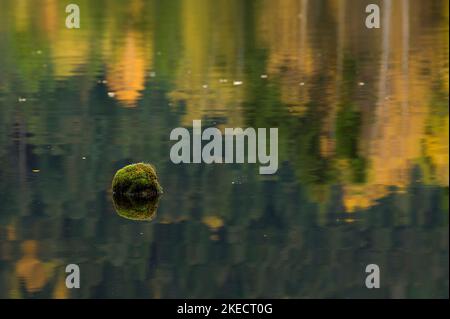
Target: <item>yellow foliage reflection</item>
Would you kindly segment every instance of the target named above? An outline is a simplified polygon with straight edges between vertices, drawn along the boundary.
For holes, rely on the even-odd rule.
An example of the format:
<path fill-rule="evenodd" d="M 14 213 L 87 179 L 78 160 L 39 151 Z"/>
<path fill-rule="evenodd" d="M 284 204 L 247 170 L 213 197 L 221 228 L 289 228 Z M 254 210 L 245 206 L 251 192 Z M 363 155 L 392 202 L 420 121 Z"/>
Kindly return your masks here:
<path fill-rule="evenodd" d="M 41 290 L 48 280 L 48 275 L 46 270 L 42 262 L 38 259 L 37 255 L 38 243 L 33 240 L 29 240 L 22 243 L 22 252 L 23 256 L 16 264 L 16 271 L 17 275 L 20 279 L 24 281 L 26 290 L 29 292 L 35 292 Z"/>
<path fill-rule="evenodd" d="M 148 57 L 145 53 L 142 36 L 134 31 L 130 31 L 126 34 L 123 46 L 119 48 L 117 53 L 113 54 L 108 60 L 107 75 L 108 86 L 111 91 L 113 91 L 116 99 L 128 107 L 134 107 L 145 87 L 145 74 L 148 63 Z"/>

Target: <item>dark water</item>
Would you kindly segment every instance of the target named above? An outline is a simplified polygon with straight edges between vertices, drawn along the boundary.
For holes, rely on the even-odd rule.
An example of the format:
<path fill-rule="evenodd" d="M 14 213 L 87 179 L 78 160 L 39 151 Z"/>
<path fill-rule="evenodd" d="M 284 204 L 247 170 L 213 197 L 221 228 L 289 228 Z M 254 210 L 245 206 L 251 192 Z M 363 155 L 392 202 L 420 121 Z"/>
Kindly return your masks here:
<path fill-rule="evenodd" d="M 0 298 L 199 298 L 222 297 L 245 298 L 273 297 L 280 298 L 424 298 L 449 296 L 449 131 L 448 1 L 267 0 L 75 1 L 81 8 L 81 29 L 65 29 L 66 1 L 0 0 Z M 209 127 L 279 127 L 279 170 L 274 176 L 259 175 L 257 164 L 206 165 L 196 164 L 174 165 L 170 160 L 170 131 L 177 127 L 190 127 L 197 118 Z M 164 190 L 156 216 L 151 222 L 130 221 L 116 214 L 111 197 L 111 181 L 116 169 L 139 160 L 155 164 Z M 367 29 L 364 25 L 366 4 L 381 4 L 382 29 Z M 365 265 L 375 263 L 381 268 L 381 289 L 365 288 Z M 66 264 L 80 265 L 82 287 L 70 290 L 65 288 Z"/>

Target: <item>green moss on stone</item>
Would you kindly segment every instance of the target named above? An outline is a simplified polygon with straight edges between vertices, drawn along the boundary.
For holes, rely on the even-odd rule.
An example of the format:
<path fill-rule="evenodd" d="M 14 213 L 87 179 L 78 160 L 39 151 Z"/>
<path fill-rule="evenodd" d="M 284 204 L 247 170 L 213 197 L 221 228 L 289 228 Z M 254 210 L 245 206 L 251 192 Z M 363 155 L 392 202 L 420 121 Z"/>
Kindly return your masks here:
<path fill-rule="evenodd" d="M 117 195 L 126 196 L 149 197 L 156 197 L 162 194 L 162 188 L 159 183 L 156 172 L 152 165 L 144 163 L 138 163 L 129 165 L 117 171 L 113 179 L 112 185 L 113 193 Z"/>
<path fill-rule="evenodd" d="M 118 215 L 124 218 L 137 221 L 150 221 L 155 218 L 159 200 L 159 196 L 149 198 L 143 197 L 129 196 L 125 196 L 114 194 L 113 197 L 114 207 Z"/>

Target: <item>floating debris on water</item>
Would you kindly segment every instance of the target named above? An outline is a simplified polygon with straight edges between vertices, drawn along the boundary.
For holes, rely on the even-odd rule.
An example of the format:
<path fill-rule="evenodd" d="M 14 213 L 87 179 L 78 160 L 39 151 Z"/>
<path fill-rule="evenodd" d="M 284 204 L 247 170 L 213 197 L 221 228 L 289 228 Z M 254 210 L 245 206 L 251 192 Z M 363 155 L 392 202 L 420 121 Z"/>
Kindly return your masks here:
<path fill-rule="evenodd" d="M 304 82 L 300 82 L 299 84 L 300 86 L 304 86 L 306 84 Z"/>
<path fill-rule="evenodd" d="M 241 81 L 234 81 L 233 84 L 234 86 L 238 86 L 243 84 L 243 82 Z"/>
<path fill-rule="evenodd" d="M 156 72 L 152 71 L 149 73 L 149 76 L 153 78 L 156 77 Z"/>
<path fill-rule="evenodd" d="M 112 98 L 115 97 L 115 93 L 113 92 L 108 92 L 108 94 L 107 92 L 108 96 Z"/>
<path fill-rule="evenodd" d="M 222 83 L 226 83 L 229 81 L 226 79 L 219 79 L 219 82 Z"/>
<path fill-rule="evenodd" d="M 32 172 L 34 173 L 38 173 L 41 171 L 38 169 L 33 169 Z"/>
<path fill-rule="evenodd" d="M 209 239 L 213 241 L 217 241 L 221 238 L 216 234 L 213 234 L 208 238 L 211 238 Z"/>
<path fill-rule="evenodd" d="M 19 97 L 18 100 L 18 102 L 25 102 L 28 100 L 25 98 Z"/>
<path fill-rule="evenodd" d="M 359 82 L 358 84 L 359 86 L 363 86 L 366 84 L 363 82 Z"/>
<path fill-rule="evenodd" d="M 83 155 L 82 160 L 86 160 L 86 156 L 85 158 Z"/>
<path fill-rule="evenodd" d="M 221 217 L 215 216 L 206 216 L 202 218 L 202 223 L 206 225 L 212 230 L 217 230 L 223 227 L 224 226 L 224 222 Z"/>
<path fill-rule="evenodd" d="M 268 75 L 266 74 L 262 74 L 260 77 L 263 79 L 267 79 L 268 77 Z"/>
<path fill-rule="evenodd" d="M 208 87 L 208 85 L 204 84 L 202 87 L 205 89 L 209 88 Z"/>

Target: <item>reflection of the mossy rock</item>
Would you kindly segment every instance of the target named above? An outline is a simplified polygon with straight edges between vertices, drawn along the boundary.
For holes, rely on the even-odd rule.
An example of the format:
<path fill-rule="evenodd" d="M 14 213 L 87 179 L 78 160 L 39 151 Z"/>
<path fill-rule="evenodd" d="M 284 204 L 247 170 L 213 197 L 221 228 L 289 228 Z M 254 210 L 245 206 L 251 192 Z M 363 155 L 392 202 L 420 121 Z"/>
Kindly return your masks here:
<path fill-rule="evenodd" d="M 150 221 L 155 218 L 159 200 L 159 196 L 151 197 L 130 196 L 126 196 L 114 194 L 113 197 L 114 206 L 117 213 L 122 217 L 133 220 L 140 221 Z"/>

